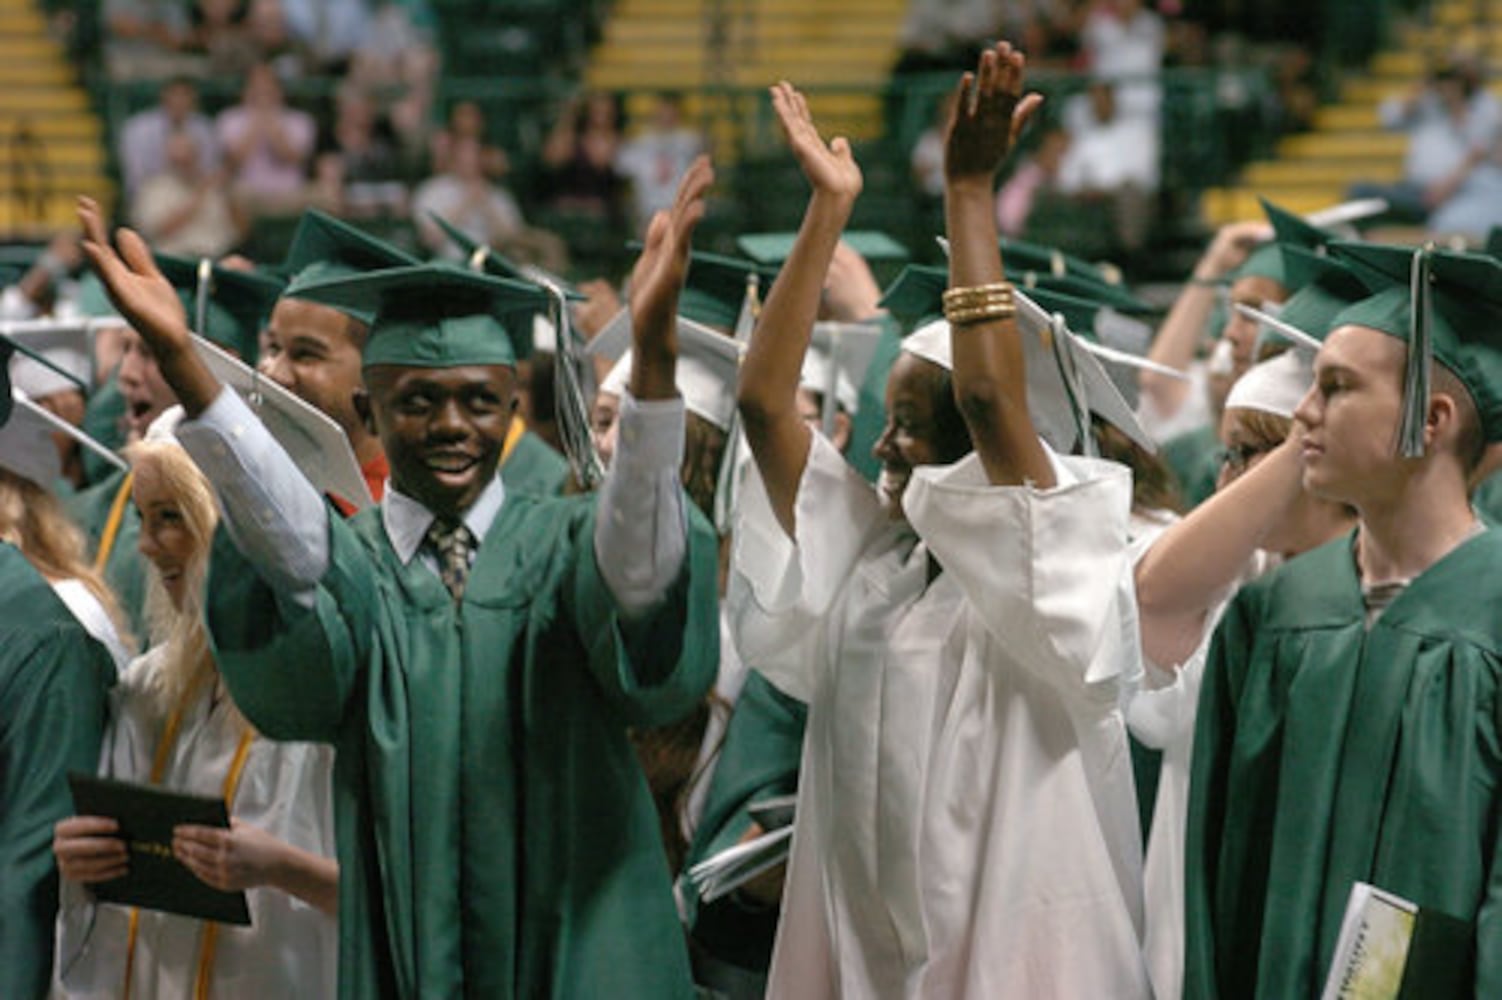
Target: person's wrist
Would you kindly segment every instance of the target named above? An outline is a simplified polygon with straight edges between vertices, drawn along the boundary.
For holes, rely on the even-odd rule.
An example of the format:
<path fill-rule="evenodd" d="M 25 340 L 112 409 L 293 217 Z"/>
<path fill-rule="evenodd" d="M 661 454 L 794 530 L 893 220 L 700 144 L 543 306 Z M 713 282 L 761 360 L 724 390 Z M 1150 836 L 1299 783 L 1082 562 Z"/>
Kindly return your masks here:
<path fill-rule="evenodd" d="M 952 198 L 984 198 L 989 202 L 993 191 L 993 177 L 989 174 L 978 174 L 953 177 L 946 177 L 945 185 L 948 196 Z"/>

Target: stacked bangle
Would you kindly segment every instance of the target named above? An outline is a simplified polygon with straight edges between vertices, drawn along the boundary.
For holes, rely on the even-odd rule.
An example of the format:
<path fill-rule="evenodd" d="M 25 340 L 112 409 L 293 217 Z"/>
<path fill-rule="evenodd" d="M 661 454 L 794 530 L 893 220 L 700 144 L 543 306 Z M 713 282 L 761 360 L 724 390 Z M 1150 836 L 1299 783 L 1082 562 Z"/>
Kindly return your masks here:
<path fill-rule="evenodd" d="M 1007 282 L 995 282 L 987 284 L 967 287 L 950 288 L 943 293 L 943 309 L 945 318 L 951 326 L 965 326 L 989 321 L 1009 319 L 1015 316 L 1016 311 L 1012 285 Z"/>

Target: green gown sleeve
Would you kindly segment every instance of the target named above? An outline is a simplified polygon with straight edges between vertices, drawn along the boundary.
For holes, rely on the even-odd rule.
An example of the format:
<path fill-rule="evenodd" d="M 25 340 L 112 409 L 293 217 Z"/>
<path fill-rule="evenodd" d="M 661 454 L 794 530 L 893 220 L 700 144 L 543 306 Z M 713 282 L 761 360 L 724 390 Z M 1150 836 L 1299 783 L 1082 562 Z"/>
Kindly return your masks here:
<path fill-rule="evenodd" d="M 211 563 L 207 614 L 216 660 L 237 706 L 262 733 L 272 739 L 335 742 L 362 666 L 374 637 L 375 586 L 373 569 L 358 539 L 338 516 L 330 516 L 330 564 L 310 609 L 277 597 L 221 529 L 216 536 Z"/>
<path fill-rule="evenodd" d="M 606 699 L 630 726 L 659 726 L 676 720 L 694 708 L 716 678 L 719 654 L 718 603 L 718 548 L 715 532 L 686 496 L 682 505 L 688 512 L 688 543 L 682 571 L 661 602 L 642 616 L 629 618 L 621 612 L 599 570 L 594 549 L 592 519 L 576 547 L 574 572 L 564 596 L 566 609 L 586 649 L 588 666 Z"/>
<path fill-rule="evenodd" d="M 71 771 L 95 771 L 106 710 L 106 692 L 115 671 L 107 653 L 75 621 L 8 631 L 0 648 L 0 996 L 23 998 L 45 996 L 50 980 L 59 883 L 51 848 L 54 824 L 74 812 L 66 776 Z"/>

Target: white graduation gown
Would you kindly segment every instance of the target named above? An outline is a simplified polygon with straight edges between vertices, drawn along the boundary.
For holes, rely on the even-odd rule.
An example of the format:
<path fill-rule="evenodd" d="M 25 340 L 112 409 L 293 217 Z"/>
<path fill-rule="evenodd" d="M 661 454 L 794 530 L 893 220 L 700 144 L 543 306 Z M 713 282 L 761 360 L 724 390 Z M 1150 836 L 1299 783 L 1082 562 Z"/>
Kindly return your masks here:
<path fill-rule="evenodd" d="M 913 531 L 888 519 L 874 491 L 817 435 L 796 500 L 796 545 L 780 530 L 755 475 L 743 495 L 729 601 L 739 652 L 786 692 L 810 703 L 794 842 L 767 994 L 771 997 L 1145 997 L 1148 987 L 1140 950 L 1140 846 L 1125 725 L 1118 704 L 1118 684 L 1141 671 L 1134 598 L 1126 552 L 1130 478 L 1125 468 L 1094 459 L 1054 458 L 1060 485 L 1047 491 L 989 486 L 974 455 L 953 466 L 918 469 L 904 500 Z M 930 551 L 945 570 L 928 585 Z"/>
<path fill-rule="evenodd" d="M 210 993 L 213 998 L 333 997 L 337 962 L 336 920 L 281 890 L 262 888 L 248 891 L 251 927 L 218 926 Z M 331 796 L 332 748 L 318 744 L 277 742 L 258 737 L 253 739 L 230 810 L 231 815 L 311 853 L 332 857 L 335 849 Z M 65 881 L 59 916 L 55 996 L 118 999 L 122 994 L 127 953 L 129 908 L 95 902 L 86 890 Z M 215 705 L 208 687 L 187 709 L 163 775 L 162 788 L 219 798 L 244 725 L 221 689 Z M 142 909 L 132 975 L 131 998 L 158 1000 L 190 1000 L 194 996 L 203 921 Z M 144 686 L 160 647 L 133 661 L 111 695 L 111 719 L 101 754 L 100 774 L 131 781 L 148 782 L 164 718 Z"/>
<path fill-rule="evenodd" d="M 1133 697 L 1126 713 L 1131 732 L 1143 745 L 1161 752 L 1161 762 L 1143 873 L 1145 917 L 1144 952 L 1156 1000 L 1177 1000 L 1182 992 L 1184 958 L 1185 838 L 1191 762 L 1198 699 L 1210 643 L 1225 609 L 1240 586 L 1271 570 L 1278 562 L 1272 555 L 1258 550 L 1236 582 L 1211 602 L 1197 648 L 1176 670 L 1162 668 L 1146 659 L 1145 684 Z M 1138 558 L 1150 550 L 1151 544 L 1142 547 Z"/>

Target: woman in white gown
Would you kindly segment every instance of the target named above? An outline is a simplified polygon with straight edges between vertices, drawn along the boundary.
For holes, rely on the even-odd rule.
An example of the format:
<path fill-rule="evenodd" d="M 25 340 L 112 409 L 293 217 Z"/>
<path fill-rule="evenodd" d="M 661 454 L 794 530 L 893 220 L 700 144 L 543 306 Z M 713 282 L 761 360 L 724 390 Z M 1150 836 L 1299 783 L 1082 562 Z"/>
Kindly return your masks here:
<path fill-rule="evenodd" d="M 1028 410 L 1021 340 L 1009 307 L 990 202 L 995 172 L 1036 101 L 1021 98 L 1022 58 L 1003 43 L 985 55 L 950 129 L 945 162 L 953 296 L 948 319 L 909 337 L 887 383 L 887 427 L 876 448 L 883 470 L 875 491 L 797 417 L 795 389 L 825 270 L 862 182 L 846 142 L 822 143 L 800 94 L 784 83 L 773 90 L 773 102 L 813 192 L 797 243 L 767 301 L 741 372 L 740 407 L 757 468 L 742 497 L 728 604 L 739 650 L 785 692 L 809 703 L 794 840 L 768 991 L 771 997 L 1146 997 L 1147 983 L 1140 950 L 1140 846 L 1119 684 L 1136 666 L 1135 611 L 1126 552 L 1131 476 L 1117 464 L 1054 454 L 1039 438 Z"/>
<path fill-rule="evenodd" d="M 242 717 L 217 675 L 201 616 L 208 552 L 217 518 L 212 491 L 184 451 L 172 442 L 146 442 L 133 447 L 134 499 L 142 514 L 141 552 L 150 562 L 148 608 L 154 639 L 153 649 L 130 664 L 113 694 L 100 771 L 105 776 L 226 800 L 233 821 L 230 831 L 184 826 L 174 831 L 173 854 L 199 878 L 218 889 L 247 891 L 252 924 L 244 928 L 95 902 L 87 886 L 123 875 L 128 857 L 111 818 L 75 816 L 58 823 L 54 844 L 64 887 L 58 927 L 55 990 L 59 996 L 147 998 L 333 996 L 337 948 L 335 919 L 338 871 L 334 853 L 331 799 L 331 749 L 310 744 L 272 742 L 259 736 Z"/>

